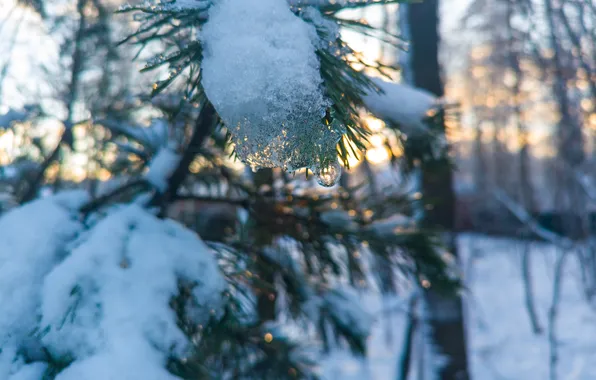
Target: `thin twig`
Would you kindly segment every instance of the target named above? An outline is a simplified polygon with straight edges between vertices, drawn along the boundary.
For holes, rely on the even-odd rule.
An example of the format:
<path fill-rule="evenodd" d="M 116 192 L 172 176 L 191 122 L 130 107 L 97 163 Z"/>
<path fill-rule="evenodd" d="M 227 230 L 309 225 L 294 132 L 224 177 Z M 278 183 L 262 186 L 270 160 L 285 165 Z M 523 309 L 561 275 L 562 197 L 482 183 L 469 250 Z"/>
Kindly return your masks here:
<path fill-rule="evenodd" d="M 47 156 L 42 163 L 38 171 L 33 179 L 29 184 L 25 193 L 20 197 L 19 203 L 23 203 L 31 201 L 36 196 L 39 186 L 43 180 L 46 171 L 53 161 L 54 162 L 58 157 L 60 152 L 62 141 L 62 137 L 50 155 Z"/>
<path fill-rule="evenodd" d="M 36 196 L 45 176 L 45 173 L 51 164 L 58 158 L 63 145 L 73 145 L 73 135 L 72 130 L 73 124 L 74 110 L 80 78 L 83 67 L 83 40 L 85 36 L 86 22 L 85 10 L 86 0 L 78 0 L 77 5 L 77 9 L 79 16 L 79 21 L 78 28 L 75 35 L 74 48 L 72 59 L 70 84 L 69 84 L 66 103 L 68 112 L 67 118 L 63 123 L 64 129 L 57 145 L 50 155 L 45 159 L 36 175 L 29 185 L 26 191 L 20 199 L 20 203 L 28 202 Z"/>
<path fill-rule="evenodd" d="M 586 60 L 582 53 L 582 48 L 581 37 L 577 35 L 572 27 L 562 5 L 558 9 L 559 17 L 563 24 L 570 40 L 579 53 L 576 58 L 579 63 L 580 67 L 587 73 L 594 72 Z M 591 76 L 588 76 L 588 84 L 590 92 L 592 99 L 596 100 L 596 83 Z"/>
<path fill-rule="evenodd" d="M 571 240 L 548 230 L 540 226 L 525 209 L 510 198 L 501 190 L 494 190 L 493 193 L 496 199 L 502 204 L 521 222 L 536 236 L 564 250 L 570 250 L 575 247 L 575 243 Z"/>
<path fill-rule="evenodd" d="M 414 294 L 409 301 L 409 316 L 406 323 L 405 335 L 399 362 L 398 374 L 397 379 L 400 380 L 407 380 L 412 365 L 413 343 L 416 329 L 418 324 L 418 320 L 414 312 L 417 303 L 418 297 Z"/>
<path fill-rule="evenodd" d="M 528 242 L 523 242 L 523 248 L 521 264 L 522 273 L 522 277 L 524 285 L 525 304 L 533 331 L 535 335 L 541 334 L 543 330 L 540 324 L 536 310 L 534 299 L 534 295 L 532 283 L 531 266 L 531 249 Z"/>
<path fill-rule="evenodd" d="M 88 203 L 81 207 L 79 210 L 85 218 L 87 216 L 101 207 L 106 204 L 114 198 L 128 191 L 138 187 L 141 188 L 150 188 L 150 184 L 144 179 L 139 179 L 123 185 L 103 195 L 92 200 Z"/>

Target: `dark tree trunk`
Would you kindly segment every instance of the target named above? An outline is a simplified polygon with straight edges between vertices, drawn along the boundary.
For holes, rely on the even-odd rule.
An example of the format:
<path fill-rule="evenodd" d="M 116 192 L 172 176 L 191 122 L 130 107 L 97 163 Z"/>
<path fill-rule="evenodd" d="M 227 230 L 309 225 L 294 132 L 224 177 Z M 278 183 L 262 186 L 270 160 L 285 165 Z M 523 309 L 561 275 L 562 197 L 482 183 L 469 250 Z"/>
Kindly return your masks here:
<path fill-rule="evenodd" d="M 264 289 L 257 295 L 257 309 L 260 323 L 264 323 L 270 321 L 276 320 L 276 302 L 277 294 L 274 290 L 268 291 Z M 253 174 L 254 183 L 257 189 L 264 191 L 273 191 L 274 175 L 273 169 L 269 168 L 264 168 Z M 257 260 L 257 270 L 261 280 L 270 285 L 274 285 L 275 279 L 275 273 L 271 272 L 270 266 L 264 258 L 259 256 Z M 272 243 L 272 236 L 264 229 L 255 231 L 255 242 L 257 246 L 263 249 Z M 270 189 L 266 190 L 265 187 L 270 187 Z"/>
<path fill-rule="evenodd" d="M 445 296 L 433 290 L 431 286 L 424 295 L 426 305 L 429 331 L 434 350 L 445 357 L 447 363 L 441 368 L 437 369 L 437 378 L 444 380 L 469 380 L 462 299 L 458 295 Z M 439 0 L 427 0 L 421 3 L 409 4 L 407 10 L 409 33 L 411 40 L 411 51 L 410 60 L 413 84 L 442 97 L 444 93 L 439 62 Z M 446 232 L 448 244 L 452 253 L 457 256 L 455 242 L 453 236 L 455 224 L 455 195 L 453 189 L 453 174 L 448 159 L 444 158 L 428 164 L 423 164 L 421 168 L 422 180 L 422 190 L 424 198 L 432 201 L 426 209 L 424 222 L 427 227 L 440 229 Z"/>

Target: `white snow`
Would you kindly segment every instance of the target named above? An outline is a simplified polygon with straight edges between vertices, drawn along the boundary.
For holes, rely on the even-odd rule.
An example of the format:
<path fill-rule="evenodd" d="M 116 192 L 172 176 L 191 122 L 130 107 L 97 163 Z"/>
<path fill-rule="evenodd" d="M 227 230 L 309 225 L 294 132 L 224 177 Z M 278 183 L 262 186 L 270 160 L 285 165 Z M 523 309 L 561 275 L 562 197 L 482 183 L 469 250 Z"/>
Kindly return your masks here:
<path fill-rule="evenodd" d="M 159 150 L 155 157 L 151 161 L 149 165 L 149 169 L 145 176 L 146 179 L 156 188 L 163 193 L 167 188 L 168 180 L 176 168 L 180 160 L 180 155 L 176 153 L 171 147 L 166 147 Z"/>
<path fill-rule="evenodd" d="M 83 226 L 76 220 L 73 210 L 78 204 L 82 204 L 79 194 L 71 193 L 76 201 L 68 202 L 65 194 L 35 201 L 7 213 L 0 220 L 0 240 L 2 247 L 0 251 L 0 304 L 2 308 L 0 315 L 0 346 L 14 340 L 20 340 L 32 330 L 38 315 L 39 294 L 43 277 L 64 254 L 65 244 L 74 238 Z"/>
<path fill-rule="evenodd" d="M 138 206 L 119 206 L 87 231 L 78 220 L 78 208 L 89 199 L 85 192 L 67 192 L 32 202 L 7 213 L 0 218 L 0 348 L 0 380 L 41 380 L 47 365 L 42 363 L 26 364 L 17 352 L 31 340 L 41 340 L 55 359 L 70 357 L 75 361 L 57 376 L 57 380 L 102 379 L 175 380 L 163 367 L 168 355 L 184 357 L 187 339 L 178 328 L 169 300 L 178 293 L 179 280 L 192 285 L 192 303 L 186 310 L 196 324 L 203 324 L 212 316 L 219 316 L 225 282 L 221 276 L 211 252 L 194 234 L 175 223 L 158 219 Z M 471 379 L 479 380 L 506 379 L 542 380 L 548 378 L 549 349 L 547 335 L 533 335 L 525 308 L 520 263 L 523 242 L 464 234 L 458 240 L 467 289 L 465 296 L 470 356 Z M 384 304 L 377 295 L 347 293 L 341 288 L 322 294 L 316 307 L 327 307 L 341 323 L 352 326 L 361 336 L 369 336 L 369 356 L 366 360 L 335 350 L 323 360 L 323 378 L 394 380 L 405 324 L 404 302 Z M 561 379 L 590 380 L 596 378 L 596 321 L 594 308 L 585 301 L 577 260 L 570 254 L 565 267 L 557 327 L 559 357 L 557 371 Z M 553 264 L 559 252 L 550 244 L 529 242 L 532 255 L 532 270 L 536 307 L 541 324 L 545 328 L 552 295 Z M 414 343 L 416 355 L 425 351 L 425 363 L 414 363 L 413 377 L 420 368 L 429 368 L 430 352 L 419 349 L 425 341 L 424 333 L 419 331 Z M 401 224 L 399 218 L 387 223 L 387 230 Z M 330 219 L 341 221 L 342 215 Z"/>
<path fill-rule="evenodd" d="M 176 0 L 173 5 L 173 6 L 178 7 L 181 9 L 198 9 L 202 10 L 206 8 L 210 3 L 212 1 L 208 0 Z"/>
<path fill-rule="evenodd" d="M 197 11 L 201 12 L 206 10 L 211 4 L 213 0 L 146 0 L 142 3 L 142 7 L 149 9 L 153 11 L 189 13 L 190 12 Z M 127 3 L 119 6 L 119 11 L 126 11 L 132 8 L 133 5 Z"/>
<path fill-rule="evenodd" d="M 539 380 L 548 379 L 548 339 L 546 334 L 536 336 L 532 332 L 525 306 L 520 266 L 523 243 L 514 240 L 489 238 L 468 235 L 460 238 L 460 248 L 467 262 L 467 283 L 472 289 L 469 318 L 473 371 L 481 379 L 497 378 Z M 577 259 L 569 257 L 565 268 L 557 328 L 559 351 L 558 373 L 561 379 L 589 380 L 596 378 L 596 354 L 594 343 L 596 332 L 596 320 L 593 307 L 586 302 L 581 289 L 581 278 Z M 551 302 L 555 258 L 559 253 L 553 245 L 542 243 L 531 243 L 532 279 L 538 317 L 543 327 L 547 325 L 547 315 Z"/>
<path fill-rule="evenodd" d="M 402 131 L 406 133 L 419 133 L 425 129 L 423 122 L 427 112 L 437 103 L 437 98 L 432 94 L 424 90 L 398 83 L 389 82 L 379 78 L 370 78 L 383 92 L 379 93 L 371 90 L 363 99 L 366 106 L 376 117 L 385 121 L 393 123 L 403 128 Z"/>
<path fill-rule="evenodd" d="M 52 355 L 58 357 L 72 357 L 76 361 L 58 376 L 56 380 L 103 379 L 174 379 L 163 367 L 168 355 L 183 356 L 187 347 L 187 339 L 177 326 L 174 312 L 169 305 L 171 298 L 177 294 L 179 281 L 192 285 L 193 304 L 186 309 L 196 324 L 205 324 L 211 316 L 219 315 L 224 283 L 211 252 L 194 234 L 173 222 L 160 220 L 135 205 L 115 211 L 99 222 L 61 264 L 46 277 L 43 291 L 41 327 L 48 331 L 41 339 Z"/>
<path fill-rule="evenodd" d="M 73 361 L 57 375 L 56 380 L 103 380 L 107 379 L 170 380 L 177 379 L 165 369 L 166 360 L 172 356 L 182 358 L 187 352 L 189 340 L 178 327 L 176 314 L 169 302 L 185 287 L 190 295 L 182 311 L 190 323 L 202 324 L 221 316 L 225 283 L 212 252 L 195 234 L 175 222 L 161 220 L 138 206 L 114 206 L 109 214 L 88 229 L 80 222 L 78 209 L 89 200 L 87 193 L 70 191 L 34 201 L 11 211 L 0 218 L 0 306 L 0 379 L 15 380 L 43 380 L 48 365 L 40 361 L 25 365 L 25 360 L 47 360 L 46 352 L 56 361 Z"/>
<path fill-rule="evenodd" d="M 66 246 L 82 229 L 82 225 L 76 218 L 76 209 L 88 199 L 84 192 L 67 192 L 59 195 L 35 201 L 7 213 L 0 218 L 0 303 L 2 311 L 0 315 L 0 345 L 2 352 L 0 363 L 0 378 L 8 378 L 14 359 L 10 353 L 10 347 L 16 348 L 37 326 L 37 321 L 40 315 L 41 290 L 44 277 L 65 254 Z"/>
<path fill-rule="evenodd" d="M 21 368 L 14 374 L 10 376 L 8 380 L 38 380 L 43 379 L 43 376 L 47 368 L 47 364 L 39 362 L 35 362 L 37 363 L 33 363 L 25 365 Z"/>
<path fill-rule="evenodd" d="M 297 6 L 304 6 L 302 7 L 310 6 L 317 7 L 334 5 L 338 6 L 345 6 L 349 3 L 353 7 L 361 6 L 365 4 L 373 4 L 378 3 L 379 0 L 287 0 L 290 5 Z"/>
<path fill-rule="evenodd" d="M 317 159 L 322 155 L 332 154 L 342 133 L 322 124 L 325 109 L 329 104 L 322 94 L 318 59 L 315 53 L 316 34 L 313 27 L 292 13 L 286 0 L 220 0 L 209 9 L 209 20 L 201 32 L 205 50 L 203 61 L 203 84 L 207 95 L 233 135 L 239 157 L 254 168 L 267 167 L 281 167 L 292 170 L 310 166 L 318 169 Z"/>
<path fill-rule="evenodd" d="M 524 305 L 524 293 L 520 265 L 520 260 L 523 242 L 510 239 L 493 238 L 476 235 L 464 235 L 459 238 L 460 253 L 464 262 L 466 285 L 466 318 L 468 326 L 468 347 L 470 354 L 470 378 L 476 380 L 543 380 L 549 378 L 549 350 L 547 334 L 534 335 Z M 361 380 L 394 380 L 402 348 L 407 311 L 402 307 L 386 306 L 377 294 L 365 293 L 360 295 L 360 304 L 376 319 L 369 342 L 368 358 L 364 359 L 354 356 L 343 350 L 334 351 L 323 360 L 323 379 Z M 557 370 L 560 380 L 591 380 L 596 378 L 596 350 L 594 340 L 596 333 L 596 319 L 594 310 L 583 297 L 577 260 L 569 258 L 565 270 L 557 328 L 559 347 L 559 359 Z M 547 317 L 552 295 L 553 266 L 557 253 L 553 245 L 533 242 L 531 246 L 533 283 L 537 310 L 542 327 L 546 327 Z M 410 379 L 416 379 L 419 369 L 423 370 L 430 365 L 428 347 L 419 344 L 425 340 L 424 331 L 419 331 L 414 343 L 415 356 L 423 352 L 426 361 L 421 364 L 414 361 Z"/>
<path fill-rule="evenodd" d="M 311 38 L 313 40 L 313 44 L 319 49 L 337 49 L 338 47 L 336 43 L 337 39 L 340 38 L 340 28 L 338 24 L 331 19 L 324 17 L 318 9 L 312 6 L 304 7 L 301 16 L 304 19 L 312 23 L 316 29 L 312 29 L 313 34 Z M 323 39 L 318 37 L 318 31 L 323 33 L 322 34 Z"/>

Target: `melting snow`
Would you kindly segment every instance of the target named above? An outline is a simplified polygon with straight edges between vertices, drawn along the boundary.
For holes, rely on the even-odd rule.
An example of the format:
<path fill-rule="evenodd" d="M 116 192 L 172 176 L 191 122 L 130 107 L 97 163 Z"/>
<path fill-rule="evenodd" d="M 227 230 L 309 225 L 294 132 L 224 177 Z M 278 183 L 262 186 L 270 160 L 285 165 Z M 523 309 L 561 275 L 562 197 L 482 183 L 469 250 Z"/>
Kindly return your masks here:
<path fill-rule="evenodd" d="M 318 158 L 322 156 L 335 155 L 335 146 L 342 133 L 334 127 L 326 126 L 322 122 L 328 102 L 322 94 L 318 59 L 315 53 L 316 34 L 313 26 L 308 24 L 292 13 L 286 0 L 220 0 L 209 10 L 209 20 L 204 27 L 202 37 L 205 49 L 203 64 L 203 83 L 207 95 L 234 136 L 234 141 L 239 157 L 254 168 L 267 167 L 281 167 L 291 170 L 313 166 L 318 172 Z"/>

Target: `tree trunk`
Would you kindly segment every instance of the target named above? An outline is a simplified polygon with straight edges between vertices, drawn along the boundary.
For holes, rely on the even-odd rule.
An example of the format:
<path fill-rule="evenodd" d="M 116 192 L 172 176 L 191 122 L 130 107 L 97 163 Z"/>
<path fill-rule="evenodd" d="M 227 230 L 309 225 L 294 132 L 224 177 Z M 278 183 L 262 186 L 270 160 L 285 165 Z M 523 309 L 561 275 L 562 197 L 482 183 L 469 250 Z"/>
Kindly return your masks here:
<path fill-rule="evenodd" d="M 274 291 L 261 291 L 257 297 L 257 310 L 260 323 L 263 323 L 276 320 L 276 303 L 277 293 Z M 269 168 L 264 168 L 253 174 L 254 186 L 261 191 L 273 191 L 274 175 L 273 169 Z M 275 274 L 270 271 L 268 263 L 259 256 L 257 260 L 257 272 L 261 280 L 271 285 L 274 285 L 275 279 Z M 256 231 L 255 242 L 259 249 L 263 249 L 272 243 L 272 236 L 264 230 L 262 231 Z M 266 190 L 265 187 L 270 187 L 270 189 Z"/>
<path fill-rule="evenodd" d="M 521 88 L 523 73 L 520 66 L 519 53 L 521 49 L 517 44 L 521 41 L 515 35 L 512 23 L 515 16 L 513 2 L 507 2 L 507 17 L 506 17 L 508 37 L 508 55 L 509 65 L 513 72 L 515 77 L 511 90 L 511 94 L 513 98 L 513 115 L 515 119 L 518 135 L 521 144 L 519 152 L 519 170 L 518 175 L 519 181 L 518 185 L 521 205 L 531 214 L 538 211 L 535 203 L 534 194 L 534 188 L 531 180 L 530 159 L 526 125 L 524 121 L 520 100 Z M 525 304 L 534 334 L 539 334 L 543 331 L 538 318 L 538 314 L 535 307 L 531 268 L 531 250 L 529 242 L 523 242 L 523 248 L 521 266 L 524 285 Z M 529 231 L 524 231 L 524 234 Z"/>
<path fill-rule="evenodd" d="M 437 370 L 436 377 L 442 380 L 469 380 L 462 298 L 457 295 L 442 295 L 431 287 L 423 292 L 427 313 L 427 321 L 433 349 L 445 359 L 445 364 Z M 410 67 L 412 71 L 413 84 L 438 96 L 443 96 L 444 92 L 440 75 L 439 54 L 439 34 L 438 30 L 439 20 L 439 0 L 427 0 L 421 3 L 409 4 L 406 11 L 411 41 Z M 421 166 L 422 180 L 422 190 L 425 199 L 434 200 L 426 209 L 423 223 L 430 228 L 438 228 L 446 232 L 448 248 L 457 257 L 454 235 L 455 213 L 455 195 L 453 189 L 453 176 L 448 159 L 446 157 Z"/>
<path fill-rule="evenodd" d="M 483 139 L 484 133 L 482 124 L 479 120 L 476 124 L 476 131 L 474 143 L 473 169 L 474 177 L 474 183 L 476 187 L 476 191 L 480 196 L 484 197 L 489 194 L 489 186 L 487 178 L 487 174 L 489 170 L 485 154 L 485 149 Z"/>
<path fill-rule="evenodd" d="M 574 208 L 574 203 L 581 207 L 585 206 L 582 201 L 578 203 L 579 199 L 574 199 L 578 193 L 577 183 L 572 175 L 575 169 L 584 162 L 583 136 L 581 128 L 571 115 L 570 108 L 570 101 L 567 86 L 567 75 L 563 60 L 565 52 L 560 43 L 559 29 L 556 20 L 555 7 L 552 0 L 544 0 L 544 6 L 549 35 L 548 36 L 550 47 L 553 51 L 552 66 L 552 72 L 553 84 L 552 93 L 556 101 L 558 113 L 560 117 L 557 127 L 557 138 L 558 158 L 562 160 L 563 164 L 557 167 L 559 184 L 564 187 L 559 190 L 559 198 L 563 198 L 564 202 L 559 199 L 558 204 L 562 210 L 570 209 L 574 212 L 580 211 Z"/>

